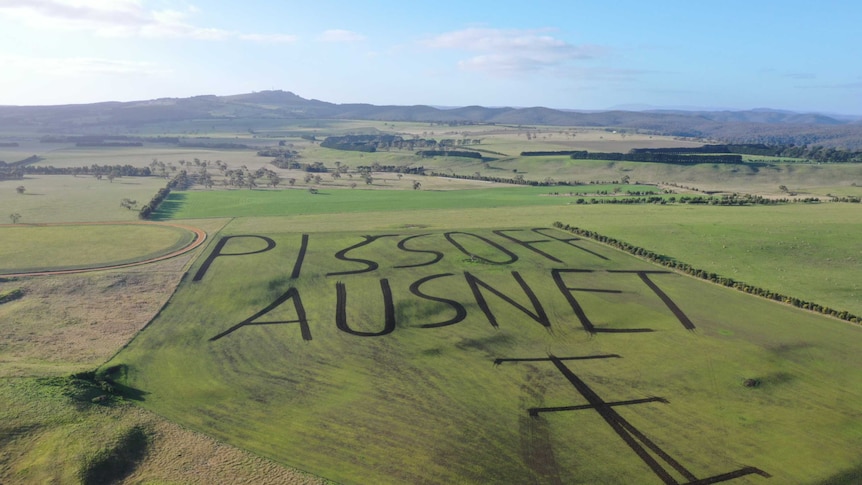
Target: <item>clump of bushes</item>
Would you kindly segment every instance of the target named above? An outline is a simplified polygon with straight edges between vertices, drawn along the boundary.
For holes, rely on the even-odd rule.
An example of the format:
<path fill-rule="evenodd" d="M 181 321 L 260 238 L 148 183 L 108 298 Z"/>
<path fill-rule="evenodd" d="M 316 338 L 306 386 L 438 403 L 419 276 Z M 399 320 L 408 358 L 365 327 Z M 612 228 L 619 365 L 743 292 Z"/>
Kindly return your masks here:
<path fill-rule="evenodd" d="M 10 302 L 19 299 L 23 297 L 25 293 L 21 288 L 17 288 L 12 290 L 4 292 L 0 292 L 0 304 Z"/>

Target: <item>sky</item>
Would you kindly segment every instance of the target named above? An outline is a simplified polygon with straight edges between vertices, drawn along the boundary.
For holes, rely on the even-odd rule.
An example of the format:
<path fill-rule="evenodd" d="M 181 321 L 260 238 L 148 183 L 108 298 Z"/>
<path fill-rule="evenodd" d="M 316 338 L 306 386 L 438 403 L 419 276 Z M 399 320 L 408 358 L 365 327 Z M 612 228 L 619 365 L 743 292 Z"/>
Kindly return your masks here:
<path fill-rule="evenodd" d="M 795 0 L 724 0 L 720 2 L 599 0 L 458 0 L 348 0 L 282 1 L 243 0 L 0 0 L 0 105 L 47 105 L 247 93 L 275 89 L 289 91 L 305 98 L 332 102 L 396 105 L 549 107 L 559 109 L 599 110 L 616 108 L 743 109 L 765 108 L 862 116 L 862 2 L 842 0 L 801 1 Z"/>

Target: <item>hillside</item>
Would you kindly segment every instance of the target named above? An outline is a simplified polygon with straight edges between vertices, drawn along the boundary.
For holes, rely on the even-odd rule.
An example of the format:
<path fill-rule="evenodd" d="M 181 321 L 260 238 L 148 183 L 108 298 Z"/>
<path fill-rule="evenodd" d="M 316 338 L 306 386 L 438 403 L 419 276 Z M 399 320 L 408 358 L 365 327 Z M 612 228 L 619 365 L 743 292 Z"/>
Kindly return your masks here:
<path fill-rule="evenodd" d="M 115 134 L 142 130 L 154 124 L 169 122 L 196 122 L 295 119 L 357 119 L 387 121 L 409 121 L 439 123 L 482 123 L 598 127 L 718 140 L 734 143 L 753 143 L 815 145 L 856 150 L 862 149 L 862 121 L 851 117 L 833 117 L 821 114 L 758 109 L 745 111 L 684 111 L 674 110 L 585 112 L 538 107 L 516 108 L 490 108 L 475 106 L 444 109 L 424 105 L 404 106 L 381 106 L 360 103 L 336 104 L 314 99 L 308 100 L 288 91 L 263 91 L 253 93 L 225 96 L 204 95 L 187 98 L 165 98 L 143 101 L 98 103 L 82 105 L 44 106 L 0 106 L 0 130 L 9 133 L 27 131 L 48 134 Z"/>

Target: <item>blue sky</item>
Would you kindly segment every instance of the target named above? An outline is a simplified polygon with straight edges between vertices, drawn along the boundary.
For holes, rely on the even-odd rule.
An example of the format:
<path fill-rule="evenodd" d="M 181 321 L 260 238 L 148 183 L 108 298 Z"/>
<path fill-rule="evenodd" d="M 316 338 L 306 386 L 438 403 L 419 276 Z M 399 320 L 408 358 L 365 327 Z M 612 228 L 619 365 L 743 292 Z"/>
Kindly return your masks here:
<path fill-rule="evenodd" d="M 622 106 L 741 109 L 766 108 L 862 115 L 862 2 L 823 0 L 817 2 L 760 0 L 711 2 L 671 1 L 457 1 L 319 1 L 31 0 L 0 0 L 0 105 L 53 104 L 135 100 L 205 94 L 225 95 L 272 89 L 289 90 L 303 97 L 341 103 L 513 106 L 542 106 L 567 109 L 605 109 Z"/>

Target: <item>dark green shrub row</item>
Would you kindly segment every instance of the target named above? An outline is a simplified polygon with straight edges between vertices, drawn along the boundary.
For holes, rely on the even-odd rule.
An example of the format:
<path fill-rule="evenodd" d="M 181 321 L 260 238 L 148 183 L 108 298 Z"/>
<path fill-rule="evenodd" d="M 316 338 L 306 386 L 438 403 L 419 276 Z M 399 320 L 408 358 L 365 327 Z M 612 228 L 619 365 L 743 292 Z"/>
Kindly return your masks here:
<path fill-rule="evenodd" d="M 149 219 L 156 211 L 161 203 L 165 200 L 170 193 L 172 189 L 182 190 L 187 188 L 193 183 L 184 170 L 179 172 L 176 176 L 167 183 L 165 187 L 161 188 L 147 204 L 142 207 L 139 213 L 139 218 L 145 220 Z"/>
<path fill-rule="evenodd" d="M 154 175 L 150 167 L 136 167 L 129 165 L 102 165 L 94 164 L 88 167 L 65 167 L 43 166 L 29 166 L 24 168 L 25 173 L 29 174 L 52 175 L 107 175 L 113 173 L 117 176 L 122 177 L 127 177 L 150 176 Z"/>
<path fill-rule="evenodd" d="M 376 164 L 369 166 L 357 166 L 356 169 L 359 173 L 366 172 L 375 172 L 398 173 L 406 174 L 425 175 L 425 170 L 423 166 L 411 167 L 409 166 L 383 165 Z"/>
<path fill-rule="evenodd" d="M 465 157 L 468 158 L 482 159 L 482 153 L 472 151 L 440 150 L 422 150 L 415 153 L 422 158 L 428 158 L 438 156 Z"/>
<path fill-rule="evenodd" d="M 857 163 L 862 162 L 862 151 L 839 150 L 834 148 L 825 148 L 821 146 L 772 145 L 758 144 L 716 144 L 693 148 L 660 148 L 652 149 L 648 148 L 632 149 L 629 153 L 732 153 L 764 156 L 800 158 L 822 163 Z"/>
<path fill-rule="evenodd" d="M 644 162 L 687 165 L 704 163 L 709 164 L 743 164 L 742 156 L 733 154 L 719 155 L 682 154 L 670 153 L 643 152 L 631 153 L 603 153 L 583 151 L 576 151 L 571 154 L 569 158 L 577 159 Z"/>
<path fill-rule="evenodd" d="M 817 312 L 855 323 L 862 323 L 862 317 L 850 313 L 796 298 L 788 296 L 726 277 L 698 268 L 664 255 L 603 235 L 556 221 L 553 226 L 582 237 L 588 238 L 627 252 L 634 255 L 690 275 L 747 293 L 792 305 L 796 307 Z"/>
<path fill-rule="evenodd" d="M 652 195 L 639 197 L 618 197 L 578 198 L 574 203 L 579 204 L 681 204 L 727 206 L 772 205 L 791 203 L 819 203 L 820 199 L 816 198 L 794 199 L 781 198 L 777 200 L 746 194 L 745 195 L 705 196 L 675 196 L 665 197 Z M 608 195 L 608 191 L 600 191 L 599 194 Z M 627 195 L 640 195 L 628 192 Z"/>

